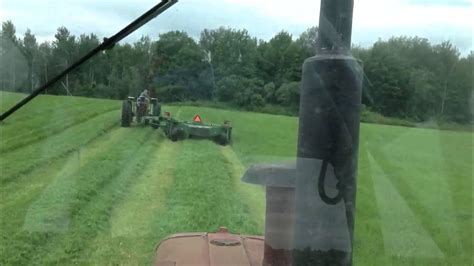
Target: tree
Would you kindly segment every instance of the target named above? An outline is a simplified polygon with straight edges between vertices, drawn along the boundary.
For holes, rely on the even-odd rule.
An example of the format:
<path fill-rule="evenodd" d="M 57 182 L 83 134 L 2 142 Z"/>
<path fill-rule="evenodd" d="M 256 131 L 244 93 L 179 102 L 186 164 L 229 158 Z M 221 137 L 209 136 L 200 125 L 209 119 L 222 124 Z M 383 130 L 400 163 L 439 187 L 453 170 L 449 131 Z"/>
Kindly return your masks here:
<path fill-rule="evenodd" d="M 111 94 L 105 92 L 109 90 L 105 83 L 107 70 L 107 64 L 104 60 L 104 54 L 99 54 L 84 64 L 76 75 L 79 83 L 75 89 L 75 95 L 86 96 L 103 95 L 100 97 L 106 97 Z M 99 38 L 94 34 L 81 34 L 75 44 L 78 58 L 83 56 L 99 45 Z M 98 83 L 101 87 L 96 87 Z M 96 93 L 93 91 L 99 91 Z"/>
<path fill-rule="evenodd" d="M 300 82 L 292 82 L 288 83 L 285 83 L 280 86 L 276 93 L 277 101 L 279 103 L 284 106 L 287 106 L 295 108 L 299 105 L 300 95 Z"/>
<path fill-rule="evenodd" d="M 309 28 L 304 32 L 300 35 L 296 41 L 296 44 L 304 51 L 303 58 L 307 58 L 315 55 L 317 47 L 318 37 L 318 27 L 314 26 Z"/>
<path fill-rule="evenodd" d="M 256 109 L 265 105 L 265 101 L 263 95 L 264 94 L 263 89 L 263 81 L 257 78 L 248 79 L 246 78 L 242 78 L 242 87 L 238 90 L 236 94 L 233 102 L 242 107 L 246 107 L 252 110 Z"/>
<path fill-rule="evenodd" d="M 370 55 L 364 65 L 364 69 L 372 88 L 370 98 L 373 99 L 373 106 L 371 106 L 374 110 L 388 116 L 405 117 L 406 113 L 408 100 L 410 99 L 412 91 L 409 86 L 410 74 L 413 70 L 410 66 L 409 61 L 405 58 L 392 52 L 397 49 L 398 42 L 386 42 L 378 41 L 371 49 Z"/>
<path fill-rule="evenodd" d="M 39 84 L 45 84 L 49 79 L 52 75 L 51 71 L 52 67 L 52 48 L 50 44 L 51 43 L 45 42 L 41 44 L 40 43 L 36 56 L 36 60 L 34 61 L 34 65 L 33 70 L 35 74 L 34 74 L 37 79 Z"/>
<path fill-rule="evenodd" d="M 264 72 L 265 82 L 274 82 L 278 87 L 283 83 L 295 81 L 300 81 L 301 78 L 302 64 L 304 60 L 306 46 L 304 46 L 303 42 L 298 43 L 293 41 L 290 33 L 282 31 L 277 34 L 267 43 L 261 43 L 259 49 L 260 54 L 259 67 Z"/>
<path fill-rule="evenodd" d="M 309 28 L 294 40 L 292 35 L 284 31 L 279 32 L 268 41 L 258 41 L 245 30 L 222 28 L 202 30 L 199 43 L 184 32 L 172 31 L 160 35 L 156 42 L 144 35 L 135 43 L 116 44 L 114 48 L 103 52 L 82 66 L 46 93 L 69 94 L 94 97 L 122 99 L 130 95 L 136 96 L 145 88 L 152 89 L 152 94 L 166 101 L 207 100 L 217 100 L 230 103 L 244 108 L 257 110 L 267 104 L 276 104 L 297 110 L 300 94 L 301 67 L 304 60 L 314 55 L 317 49 L 318 27 Z M 448 41 L 433 46 L 426 38 L 401 36 L 377 41 L 371 48 L 353 47 L 353 55 L 364 62 L 365 75 L 362 101 L 370 110 L 386 115 L 423 121 L 435 119 L 465 123 L 472 121 L 473 79 L 473 53 L 462 59 L 457 48 Z M 21 38 L 17 37 L 15 27 L 11 21 L 2 22 L 0 50 L 0 89 L 27 92 L 39 84 L 43 84 L 68 66 L 75 60 L 100 44 L 100 38 L 93 34 L 83 34 L 76 38 L 64 27 L 58 28 L 54 41 L 38 44 L 33 33 L 28 29 Z"/>
<path fill-rule="evenodd" d="M 52 59 L 53 65 L 52 67 L 55 75 L 59 73 L 63 70 L 70 66 L 77 57 L 76 44 L 75 36 L 70 34 L 69 30 L 65 27 L 59 27 L 55 35 L 55 39 L 52 44 L 53 51 L 52 52 Z M 65 79 L 53 90 L 53 93 L 59 93 L 60 90 L 64 90 L 68 96 L 73 94 L 73 89 L 70 85 L 69 75 L 66 75 Z M 62 89 L 58 88 L 62 86 Z"/>
<path fill-rule="evenodd" d="M 207 87 L 205 83 L 199 83 L 203 80 L 202 73 L 208 69 L 208 65 L 204 59 L 205 54 L 195 41 L 184 32 L 172 31 L 161 35 L 156 44 L 154 63 L 157 69 L 157 74 L 155 78 L 155 82 L 158 87 L 173 85 L 177 85 L 181 86 L 185 89 L 184 93 L 186 98 L 203 99 L 209 98 L 211 93 L 212 88 Z"/>
<path fill-rule="evenodd" d="M 276 94 L 276 89 L 277 89 L 274 83 L 272 82 L 265 84 L 264 88 L 263 89 L 263 93 L 265 102 L 270 103 L 276 104 L 277 103 Z"/>
<path fill-rule="evenodd" d="M 441 80 L 439 80 L 443 87 L 442 90 L 441 96 L 440 111 L 440 115 L 443 116 L 445 112 L 445 107 L 447 99 L 448 93 L 448 83 L 456 66 L 459 61 L 459 56 L 460 54 L 457 48 L 452 45 L 449 41 L 446 41 L 434 47 L 434 51 L 438 60 L 437 60 L 439 67 L 437 71 Z"/>
<path fill-rule="evenodd" d="M 407 104 L 408 111 L 407 115 L 412 118 L 419 121 L 425 121 L 436 117 L 437 111 L 437 104 L 439 101 L 436 91 L 437 89 L 434 83 L 434 76 L 432 72 L 426 70 L 420 69 L 415 69 L 411 74 L 409 86 L 414 90 Z"/>
<path fill-rule="evenodd" d="M 222 27 L 214 30 L 208 30 L 206 29 L 202 31 L 199 43 L 201 47 L 209 57 L 210 64 L 212 64 L 217 81 L 229 75 L 237 75 L 249 78 L 254 76 L 256 72 L 257 44 L 257 40 L 251 37 L 246 30 L 227 29 Z"/>
<path fill-rule="evenodd" d="M 24 91 L 23 86 L 28 77 L 28 64 L 22 49 L 21 40 L 16 37 L 16 31 L 15 27 L 11 21 L 2 22 L 2 27 L 0 47 L 0 80 L 2 90 Z"/>
<path fill-rule="evenodd" d="M 177 85 L 165 85 L 167 86 L 157 87 L 155 90 L 156 92 L 159 96 L 160 101 L 165 102 L 177 102 L 186 100 L 185 95 L 185 89 L 183 86 Z"/>
<path fill-rule="evenodd" d="M 243 87 L 243 78 L 239 76 L 235 75 L 229 75 L 229 76 L 222 78 L 217 84 L 217 89 L 216 94 L 217 98 L 219 101 L 228 102 L 235 100 L 237 94 Z"/>
<path fill-rule="evenodd" d="M 30 29 L 27 29 L 23 38 L 23 46 L 22 50 L 28 65 L 28 78 L 26 83 L 25 86 L 30 92 L 33 91 L 34 87 L 38 82 L 34 82 L 33 77 L 33 61 L 36 56 L 37 58 L 38 49 L 38 45 L 36 41 L 36 37 L 32 34 L 31 33 Z"/>
<path fill-rule="evenodd" d="M 460 123 L 468 123 L 473 120 L 472 105 L 471 101 L 474 90 L 473 86 L 474 82 L 473 78 L 474 68 L 474 55 L 472 51 L 471 54 L 466 58 L 461 58 L 452 71 L 448 84 L 446 84 L 447 89 L 444 110 L 442 117 L 443 119 Z"/>

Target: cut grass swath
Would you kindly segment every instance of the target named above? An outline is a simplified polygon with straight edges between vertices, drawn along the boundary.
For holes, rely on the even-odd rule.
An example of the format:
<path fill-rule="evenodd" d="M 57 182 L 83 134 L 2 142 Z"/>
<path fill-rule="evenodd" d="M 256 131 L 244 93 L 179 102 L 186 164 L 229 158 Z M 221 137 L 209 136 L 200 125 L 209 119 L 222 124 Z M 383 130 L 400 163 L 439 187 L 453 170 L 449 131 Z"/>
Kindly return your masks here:
<path fill-rule="evenodd" d="M 151 129 L 141 129 L 129 133 L 130 141 L 122 142 L 123 138 L 118 137 L 98 151 L 94 151 L 94 147 L 84 153 L 90 156 L 82 166 L 76 168 L 66 165 L 70 171 L 58 171 L 59 175 L 30 206 L 10 206 L 4 213 L 11 211 L 21 215 L 18 221 L 23 224 L 15 230 L 6 224 L 15 224 L 15 222 L 4 220 L 2 228 L 2 248 L 6 256 L 1 257 L 5 264 L 25 264 L 29 261 L 41 262 L 41 264 L 62 263 L 83 260 L 85 256 L 80 256 L 81 252 L 89 246 L 90 241 L 100 232 L 107 229 L 109 216 L 113 207 L 128 189 L 128 184 L 132 183 L 134 174 L 142 172 L 144 164 L 148 162 L 147 153 L 154 147 L 146 145 L 147 140 L 153 133 Z M 129 131 L 124 128 L 119 131 Z M 10 229 L 8 235 L 5 229 Z"/>

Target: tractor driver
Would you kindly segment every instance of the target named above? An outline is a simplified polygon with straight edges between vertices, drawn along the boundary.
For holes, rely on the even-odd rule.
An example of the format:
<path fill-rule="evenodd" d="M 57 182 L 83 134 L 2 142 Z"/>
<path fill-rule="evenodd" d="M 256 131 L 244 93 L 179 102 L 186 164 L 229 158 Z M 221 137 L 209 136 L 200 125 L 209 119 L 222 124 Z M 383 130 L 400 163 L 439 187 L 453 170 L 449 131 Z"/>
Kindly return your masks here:
<path fill-rule="evenodd" d="M 137 98 L 137 102 L 142 102 L 146 103 L 147 107 L 148 106 L 150 102 L 150 98 L 148 89 L 144 89 L 144 91 L 140 93 L 139 97 Z"/>
<path fill-rule="evenodd" d="M 140 95 L 139 97 L 144 97 L 148 99 L 151 97 L 149 97 L 149 93 L 148 89 L 145 89 Z"/>

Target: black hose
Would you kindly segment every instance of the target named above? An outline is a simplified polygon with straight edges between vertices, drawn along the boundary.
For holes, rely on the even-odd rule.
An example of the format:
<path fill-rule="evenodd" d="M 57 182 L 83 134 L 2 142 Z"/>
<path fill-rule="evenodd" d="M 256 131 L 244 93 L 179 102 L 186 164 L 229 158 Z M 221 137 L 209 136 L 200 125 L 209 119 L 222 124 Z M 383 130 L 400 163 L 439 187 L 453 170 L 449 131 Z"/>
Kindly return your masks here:
<path fill-rule="evenodd" d="M 320 172 L 318 180 L 318 190 L 321 200 L 327 204 L 331 205 L 335 205 L 341 201 L 343 195 L 341 186 L 339 181 L 336 187 L 338 190 L 338 194 L 334 197 L 332 198 L 327 195 L 325 189 L 325 180 L 328 162 L 327 160 L 323 160 L 322 166 Z"/>

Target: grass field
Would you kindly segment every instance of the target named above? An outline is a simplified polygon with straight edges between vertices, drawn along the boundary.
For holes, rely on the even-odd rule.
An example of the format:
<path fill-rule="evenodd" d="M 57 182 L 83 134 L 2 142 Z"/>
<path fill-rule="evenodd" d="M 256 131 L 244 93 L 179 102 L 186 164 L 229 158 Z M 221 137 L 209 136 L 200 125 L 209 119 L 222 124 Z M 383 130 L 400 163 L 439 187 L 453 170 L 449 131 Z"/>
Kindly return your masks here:
<path fill-rule="evenodd" d="M 0 265 L 61 264 L 121 264 L 146 265 L 152 261 L 154 248 L 161 238 L 173 233 L 187 231 L 214 231 L 220 226 L 227 226 L 233 232 L 262 235 L 264 220 L 264 192 L 262 188 L 242 183 L 238 180 L 247 167 L 254 163 L 287 160 L 295 157 L 297 120 L 291 117 L 186 106 L 164 107 L 176 117 L 189 120 L 198 112 L 205 120 L 218 123 L 229 119 L 234 126 L 232 146 L 223 147 L 206 140 L 191 140 L 174 143 L 165 138 L 162 132 L 145 127 L 119 128 L 120 102 L 70 97 L 41 96 L 0 125 Z M 362 124 L 361 131 L 354 260 L 356 265 L 471 265 L 473 250 L 472 188 L 473 170 L 473 133 Z M 23 96 L 0 91 L 0 112 L 4 110 Z"/>

